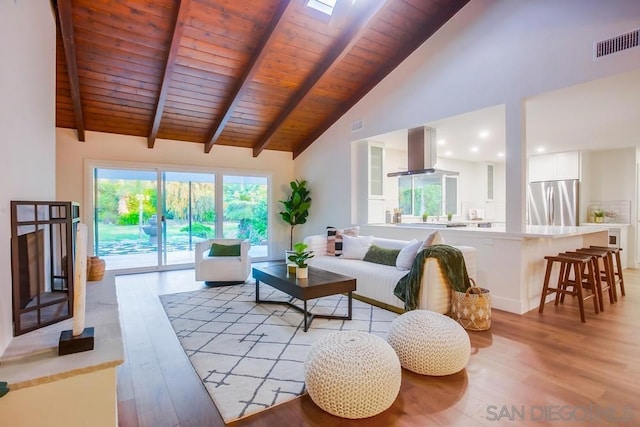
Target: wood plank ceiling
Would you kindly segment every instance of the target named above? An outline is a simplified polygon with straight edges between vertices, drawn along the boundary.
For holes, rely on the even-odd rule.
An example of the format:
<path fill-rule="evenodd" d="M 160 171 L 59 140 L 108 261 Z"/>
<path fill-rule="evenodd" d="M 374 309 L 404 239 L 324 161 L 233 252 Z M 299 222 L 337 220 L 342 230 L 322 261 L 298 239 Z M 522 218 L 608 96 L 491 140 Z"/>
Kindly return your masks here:
<path fill-rule="evenodd" d="M 338 0 L 333 18 L 310 7 L 305 0 L 53 0 L 58 19 L 56 126 L 76 129 L 79 140 L 83 141 L 87 130 L 147 137 L 148 148 L 153 148 L 157 138 L 201 143 L 205 152 L 210 152 L 214 144 L 252 148 L 255 157 L 264 149 L 292 152 L 294 159 L 470 0 L 356 0 Z"/>

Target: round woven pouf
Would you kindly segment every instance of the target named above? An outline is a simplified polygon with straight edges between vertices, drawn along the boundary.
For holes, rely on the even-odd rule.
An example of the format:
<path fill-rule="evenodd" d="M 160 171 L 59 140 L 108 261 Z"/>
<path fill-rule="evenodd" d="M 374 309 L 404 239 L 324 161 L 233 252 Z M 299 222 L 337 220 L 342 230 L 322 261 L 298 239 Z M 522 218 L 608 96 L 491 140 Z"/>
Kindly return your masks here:
<path fill-rule="evenodd" d="M 435 312 L 424 310 L 414 310 L 405 313 L 395 319 L 391 324 L 387 340 L 399 357 L 402 367 L 422 375 L 441 376 L 453 374 L 463 369 L 466 365 L 470 356 L 470 341 L 467 332 L 454 320 L 444 315 Z"/>
<path fill-rule="evenodd" d="M 318 339 L 311 347 L 304 364 L 306 388 L 313 401 L 322 409 L 336 416 L 353 419 L 365 418 L 379 414 L 391 406 L 399 393 L 401 381 L 401 365 L 395 352 L 384 339 L 365 332 L 351 331 L 341 331 L 328 334 Z"/>

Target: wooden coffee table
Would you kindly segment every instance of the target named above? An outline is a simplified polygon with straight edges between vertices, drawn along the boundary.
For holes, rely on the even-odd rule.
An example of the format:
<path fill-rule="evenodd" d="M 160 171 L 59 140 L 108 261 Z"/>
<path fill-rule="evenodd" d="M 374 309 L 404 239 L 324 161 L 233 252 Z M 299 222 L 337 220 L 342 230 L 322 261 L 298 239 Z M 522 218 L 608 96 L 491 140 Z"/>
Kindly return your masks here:
<path fill-rule="evenodd" d="M 304 316 L 304 331 L 306 331 L 314 318 L 336 319 L 351 320 L 352 316 L 352 291 L 356 290 L 356 279 L 309 266 L 308 279 L 297 279 L 294 273 L 289 275 L 285 264 L 278 264 L 274 265 L 253 267 L 253 276 L 256 280 L 255 303 L 285 304 L 298 311 L 302 312 Z M 309 312 L 307 308 L 307 300 L 339 294 L 348 293 L 348 315 L 340 316 L 316 314 Z M 259 300 L 259 289 L 260 281 L 287 294 L 291 297 L 288 301 Z M 302 308 L 292 303 L 295 298 L 304 302 Z"/>

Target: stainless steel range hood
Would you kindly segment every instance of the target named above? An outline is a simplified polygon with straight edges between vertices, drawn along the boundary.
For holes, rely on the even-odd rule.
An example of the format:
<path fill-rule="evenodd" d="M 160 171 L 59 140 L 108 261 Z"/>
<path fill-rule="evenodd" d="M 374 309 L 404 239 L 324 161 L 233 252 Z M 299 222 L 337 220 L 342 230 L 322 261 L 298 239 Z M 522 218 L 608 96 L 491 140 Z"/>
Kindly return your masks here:
<path fill-rule="evenodd" d="M 431 127 L 423 126 L 415 128 L 408 129 L 408 143 L 407 147 L 408 155 L 408 169 L 405 171 L 394 172 L 387 175 L 389 177 L 404 176 L 422 174 L 458 175 L 458 172 L 440 170 L 435 167 L 437 160 L 437 154 L 436 129 Z"/>

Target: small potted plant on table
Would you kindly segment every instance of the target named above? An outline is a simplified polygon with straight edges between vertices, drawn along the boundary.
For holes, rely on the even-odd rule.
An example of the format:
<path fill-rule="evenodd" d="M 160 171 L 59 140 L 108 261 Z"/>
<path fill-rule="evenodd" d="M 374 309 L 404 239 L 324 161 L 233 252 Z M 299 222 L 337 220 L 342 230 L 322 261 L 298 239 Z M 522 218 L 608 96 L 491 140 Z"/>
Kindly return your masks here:
<path fill-rule="evenodd" d="M 296 264 L 296 277 L 299 279 L 308 278 L 308 267 L 307 260 L 314 257 L 313 251 L 306 251 L 308 245 L 300 242 L 293 245 L 294 252 L 288 256 L 288 260 Z"/>

